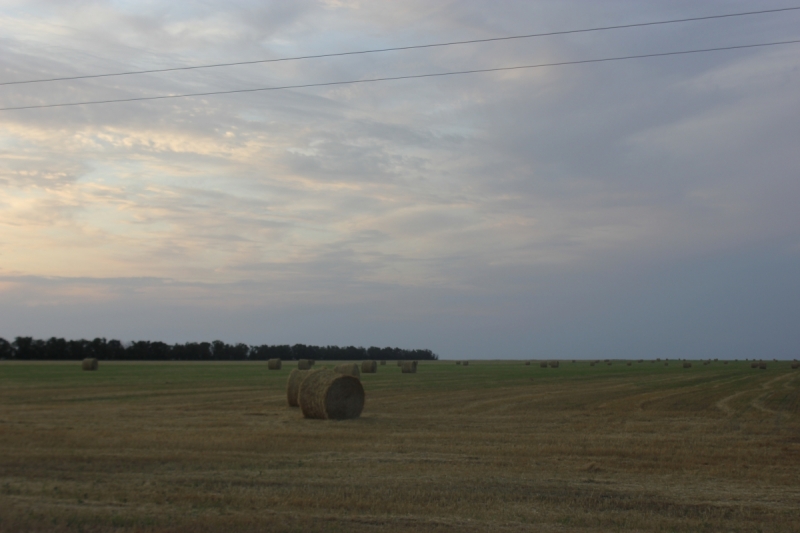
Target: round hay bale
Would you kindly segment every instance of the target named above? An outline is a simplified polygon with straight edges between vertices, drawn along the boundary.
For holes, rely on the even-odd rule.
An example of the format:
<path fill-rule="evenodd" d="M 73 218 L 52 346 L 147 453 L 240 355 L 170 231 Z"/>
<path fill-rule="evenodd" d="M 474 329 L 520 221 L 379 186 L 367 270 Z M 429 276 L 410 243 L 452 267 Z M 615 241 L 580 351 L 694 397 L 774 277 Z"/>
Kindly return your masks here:
<path fill-rule="evenodd" d="M 550 361 L 549 364 L 550 368 L 559 368 L 559 361 Z"/>
<path fill-rule="evenodd" d="M 796 362 L 794 362 L 791 365 L 791 367 L 792 369 L 796 369 L 800 368 L 800 363 Z"/>
<path fill-rule="evenodd" d="M 760 362 L 758 368 L 761 369 L 767 369 L 767 363 L 765 362 Z"/>
<path fill-rule="evenodd" d="M 308 373 L 302 381 L 299 388 L 298 401 L 304 417 L 314 419 L 333 419 L 337 420 L 358 418 L 363 410 L 365 395 L 363 387 L 359 379 L 353 376 L 341 374 L 327 369 L 319 369 Z"/>
<path fill-rule="evenodd" d="M 98 368 L 98 360 L 95 358 L 85 358 L 82 362 L 82 370 L 87 371 L 96 371 Z"/>
<path fill-rule="evenodd" d="M 300 386 L 302 382 L 309 374 L 310 370 L 306 369 L 293 369 L 291 372 L 287 381 L 287 400 L 290 407 L 299 407 L 299 401 L 298 399 Z"/>
<path fill-rule="evenodd" d="M 684 361 L 682 366 L 684 367 L 682 368 L 690 368 L 692 367 L 692 363 L 688 361 Z"/>
<path fill-rule="evenodd" d="M 301 359 L 299 360 L 298 361 L 297 368 L 301 370 L 307 370 L 311 369 L 313 363 L 310 360 L 306 359 Z"/>
<path fill-rule="evenodd" d="M 548 367 L 548 363 L 546 361 L 543 361 L 539 363 L 541 368 L 546 368 Z"/>
<path fill-rule="evenodd" d="M 530 366 L 531 362 L 530 364 L 530 361 L 525 361 L 524 364 L 526 366 Z"/>
<path fill-rule="evenodd" d="M 361 373 L 377 373 L 377 362 L 373 360 L 363 360 L 361 366 Z"/>
<path fill-rule="evenodd" d="M 357 364 L 353 363 L 346 363 L 334 367 L 334 371 L 341 374 L 355 377 L 360 379 L 360 372 Z"/>
<path fill-rule="evenodd" d="M 463 361 L 462 364 L 462 366 L 467 366 L 469 365 L 469 361 Z"/>
<path fill-rule="evenodd" d="M 269 359 L 268 362 L 268 369 L 271 370 L 280 370 L 282 367 L 282 360 L 278 358 L 274 359 Z"/>
<path fill-rule="evenodd" d="M 414 365 L 412 361 L 405 361 L 401 367 L 402 373 L 416 373 L 417 368 L 416 365 Z"/>

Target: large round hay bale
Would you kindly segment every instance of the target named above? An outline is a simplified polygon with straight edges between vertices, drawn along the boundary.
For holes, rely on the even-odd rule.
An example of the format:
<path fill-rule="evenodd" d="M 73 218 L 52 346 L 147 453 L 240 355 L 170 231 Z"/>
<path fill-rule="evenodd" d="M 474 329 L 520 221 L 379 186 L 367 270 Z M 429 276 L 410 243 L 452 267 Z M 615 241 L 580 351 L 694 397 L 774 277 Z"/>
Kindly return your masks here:
<path fill-rule="evenodd" d="M 87 371 L 96 371 L 98 368 L 98 360 L 95 358 L 85 358 L 82 362 L 82 370 Z"/>
<path fill-rule="evenodd" d="M 559 368 L 559 361 L 550 361 L 549 364 L 550 367 L 553 368 Z"/>
<path fill-rule="evenodd" d="M 548 366 L 547 362 L 545 361 L 541 361 L 540 364 L 540 368 L 547 368 Z"/>
<path fill-rule="evenodd" d="M 469 365 L 469 361 L 463 361 L 462 364 L 462 366 L 467 366 Z"/>
<path fill-rule="evenodd" d="M 350 419 L 359 417 L 363 409 L 365 398 L 364 389 L 359 379 L 350 375 L 346 375 L 326 369 L 319 369 L 308 373 L 300 384 L 298 399 L 300 407 L 305 418 L 320 419 Z"/>
<path fill-rule="evenodd" d="M 298 399 L 300 386 L 302 382 L 308 375 L 310 371 L 307 369 L 293 369 L 291 372 L 287 381 L 287 400 L 290 407 L 299 407 L 299 401 Z"/>
<path fill-rule="evenodd" d="M 791 365 L 791 367 L 792 369 L 796 369 L 800 368 L 800 363 L 796 362 L 794 362 Z"/>
<path fill-rule="evenodd" d="M 416 373 L 417 368 L 416 365 L 414 365 L 412 361 L 405 361 L 402 366 L 401 369 L 402 373 Z"/>
<path fill-rule="evenodd" d="M 759 365 L 758 362 L 752 362 L 750 366 L 754 369 L 757 369 Z"/>
<path fill-rule="evenodd" d="M 361 366 L 361 373 L 377 373 L 377 362 L 373 360 L 363 360 Z"/>
<path fill-rule="evenodd" d="M 297 368 L 301 370 L 307 370 L 311 369 L 313 363 L 310 360 L 306 359 L 301 359 L 299 360 L 298 361 Z"/>
<path fill-rule="evenodd" d="M 684 367 L 682 368 L 690 368 L 692 367 L 692 363 L 688 361 L 684 361 L 682 366 Z"/>
<path fill-rule="evenodd" d="M 352 376 L 356 378 L 360 378 L 360 372 L 357 364 L 353 363 L 345 363 L 334 367 L 334 371 L 341 374 L 346 375 Z"/>
<path fill-rule="evenodd" d="M 765 362 L 760 362 L 758 368 L 761 369 L 766 369 L 767 367 L 767 363 Z"/>
<path fill-rule="evenodd" d="M 269 359 L 268 362 L 268 369 L 271 370 L 280 370 L 282 367 L 282 360 L 277 358 L 275 359 Z"/>

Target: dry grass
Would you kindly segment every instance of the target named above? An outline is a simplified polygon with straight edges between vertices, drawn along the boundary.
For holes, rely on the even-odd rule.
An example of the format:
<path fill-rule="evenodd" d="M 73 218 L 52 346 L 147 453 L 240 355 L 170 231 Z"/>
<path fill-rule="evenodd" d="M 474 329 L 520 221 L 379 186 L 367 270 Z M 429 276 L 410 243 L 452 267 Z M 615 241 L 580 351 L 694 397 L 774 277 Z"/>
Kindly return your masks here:
<path fill-rule="evenodd" d="M 585 532 L 797 532 L 800 516 L 800 374 L 782 362 L 756 374 L 746 362 L 698 367 L 687 373 L 678 365 L 604 366 L 566 365 L 558 372 L 510 363 L 483 362 L 465 373 L 450 362 L 430 363 L 411 381 L 393 367 L 362 377 L 367 399 L 360 419 L 340 421 L 308 420 L 286 405 L 285 387 L 289 369 L 268 372 L 264 363 L 106 363 L 102 373 L 75 372 L 75 363 L 2 363 L 0 372 L 0 531 L 153 533 L 290 531 Z"/>
<path fill-rule="evenodd" d="M 353 377 L 360 378 L 361 373 L 359 369 L 359 365 L 355 363 L 343 363 L 345 364 L 336 365 L 333 370 L 338 373 L 345 375 L 348 375 Z"/>
<path fill-rule="evenodd" d="M 307 374 L 301 382 L 298 397 L 300 407 L 305 418 L 328 420 L 342 420 L 358 418 L 363 410 L 365 399 L 365 391 L 359 379 L 350 375 L 346 375 L 326 369 L 321 369 Z"/>

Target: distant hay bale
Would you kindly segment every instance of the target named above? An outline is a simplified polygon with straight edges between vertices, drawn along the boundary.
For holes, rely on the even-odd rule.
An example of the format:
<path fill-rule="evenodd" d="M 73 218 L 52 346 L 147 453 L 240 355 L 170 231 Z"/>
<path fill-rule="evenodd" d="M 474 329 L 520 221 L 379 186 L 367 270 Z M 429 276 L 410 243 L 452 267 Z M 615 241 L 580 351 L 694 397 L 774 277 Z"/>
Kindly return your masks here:
<path fill-rule="evenodd" d="M 269 359 L 268 362 L 268 369 L 271 370 L 280 370 L 282 367 L 282 360 L 278 358 L 274 358 L 276 359 Z"/>
<path fill-rule="evenodd" d="M 791 367 L 792 369 L 796 369 L 800 368 L 800 363 L 796 362 L 794 362 L 791 365 Z"/>
<path fill-rule="evenodd" d="M 333 419 L 337 420 L 358 418 L 363 410 L 365 398 L 364 389 L 359 379 L 353 376 L 341 374 L 327 369 L 319 369 L 308 373 L 302 381 L 299 388 L 298 401 L 304 417 L 314 419 Z"/>
<path fill-rule="evenodd" d="M 95 358 L 85 358 L 82 362 L 82 370 L 87 371 L 96 371 L 98 368 L 98 360 Z"/>
<path fill-rule="evenodd" d="M 298 401 L 300 387 L 301 383 L 308 375 L 310 371 L 307 369 L 293 369 L 291 372 L 287 381 L 287 400 L 290 407 L 299 407 L 299 399 Z"/>
<path fill-rule="evenodd" d="M 416 373 L 417 368 L 416 365 L 414 365 L 412 361 L 405 361 L 402 366 L 401 369 L 402 373 Z"/>
<path fill-rule="evenodd" d="M 540 363 L 540 367 L 542 368 L 546 368 L 548 367 L 548 363 L 545 361 L 541 361 Z"/>
<path fill-rule="evenodd" d="M 550 361 L 549 364 L 550 368 L 559 368 L 559 361 Z"/>
<path fill-rule="evenodd" d="M 456 361 L 455 363 L 456 365 L 460 365 L 463 363 L 460 361 Z"/>
<path fill-rule="evenodd" d="M 299 359 L 298 362 L 297 368 L 301 370 L 307 370 L 311 369 L 312 363 L 307 359 Z"/>
<path fill-rule="evenodd" d="M 377 362 L 373 360 L 363 360 L 361 366 L 361 373 L 377 373 Z"/>
<path fill-rule="evenodd" d="M 631 361 L 627 361 L 626 365 L 628 366 L 632 366 L 632 362 Z"/>
<path fill-rule="evenodd" d="M 754 369 L 758 368 L 759 365 L 758 362 L 752 362 L 750 366 Z"/>
<path fill-rule="evenodd" d="M 524 364 L 526 366 L 530 366 L 531 362 L 530 364 L 530 361 L 525 361 Z"/>
<path fill-rule="evenodd" d="M 462 366 L 467 366 L 469 365 L 469 361 L 463 361 L 462 364 Z"/>
<path fill-rule="evenodd" d="M 760 362 L 758 366 L 759 369 L 767 369 L 767 363 L 765 362 Z"/>
<path fill-rule="evenodd" d="M 386 360 L 381 360 L 380 363 L 380 365 L 385 366 L 386 364 Z"/>
<path fill-rule="evenodd" d="M 692 367 L 692 363 L 688 361 L 684 361 L 683 364 L 683 368 L 690 368 Z"/>
<path fill-rule="evenodd" d="M 352 376 L 360 379 L 360 372 L 357 364 L 353 363 L 346 363 L 334 367 L 334 371 L 340 374 Z"/>

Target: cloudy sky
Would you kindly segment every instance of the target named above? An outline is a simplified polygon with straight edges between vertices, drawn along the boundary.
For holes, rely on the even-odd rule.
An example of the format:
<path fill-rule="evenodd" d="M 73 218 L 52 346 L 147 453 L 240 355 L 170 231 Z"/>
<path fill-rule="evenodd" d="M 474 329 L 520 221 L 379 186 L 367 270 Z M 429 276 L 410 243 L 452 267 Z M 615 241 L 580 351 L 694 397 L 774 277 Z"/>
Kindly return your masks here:
<path fill-rule="evenodd" d="M 800 44 L 745 50 L 435 78 L 154 101 L 0 112 L 0 336 L 143 339 L 177 342 L 212 340 L 258 344 L 300 343 L 431 348 L 443 358 L 799 357 L 800 344 Z M 560 1 L 338 0 L 172 2 L 7 0 L 0 1 L 0 82 L 330 53 L 664 20 L 790 6 L 785 1 L 591 0 Z M 8 107 L 218 91 L 569 61 L 800 39 L 800 10 L 784 13 L 479 44 L 155 74 L 0 86 L 0 107 Z"/>

